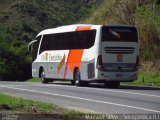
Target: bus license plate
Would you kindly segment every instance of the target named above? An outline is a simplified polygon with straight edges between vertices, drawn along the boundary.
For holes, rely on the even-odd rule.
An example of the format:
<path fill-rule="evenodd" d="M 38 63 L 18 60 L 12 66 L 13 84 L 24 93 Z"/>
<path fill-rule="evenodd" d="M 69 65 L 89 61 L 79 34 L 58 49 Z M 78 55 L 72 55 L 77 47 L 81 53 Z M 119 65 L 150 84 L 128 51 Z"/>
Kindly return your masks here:
<path fill-rule="evenodd" d="M 116 74 L 116 77 L 123 77 L 123 74 Z"/>

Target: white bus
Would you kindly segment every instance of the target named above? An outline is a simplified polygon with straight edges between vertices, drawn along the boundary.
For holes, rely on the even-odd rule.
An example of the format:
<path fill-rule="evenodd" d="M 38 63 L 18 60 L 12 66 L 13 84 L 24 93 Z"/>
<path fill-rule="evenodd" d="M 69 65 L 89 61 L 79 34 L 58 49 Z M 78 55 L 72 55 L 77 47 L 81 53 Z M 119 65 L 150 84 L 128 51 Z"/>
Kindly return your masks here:
<path fill-rule="evenodd" d="M 131 26 L 119 25 L 88 25 L 79 24 L 73 25 L 63 26 L 51 29 L 44 30 L 38 34 L 34 41 L 30 42 L 29 47 L 32 43 L 32 48 L 33 52 L 32 53 L 33 57 L 32 70 L 32 76 L 41 78 L 42 83 L 47 83 L 56 80 L 61 80 L 65 81 L 70 80 L 72 84 L 75 84 L 76 86 L 87 85 L 91 82 L 104 82 L 107 87 L 116 87 L 120 85 L 120 82 L 127 82 L 137 80 L 138 72 L 139 54 L 138 45 L 138 36 L 136 27 Z"/>

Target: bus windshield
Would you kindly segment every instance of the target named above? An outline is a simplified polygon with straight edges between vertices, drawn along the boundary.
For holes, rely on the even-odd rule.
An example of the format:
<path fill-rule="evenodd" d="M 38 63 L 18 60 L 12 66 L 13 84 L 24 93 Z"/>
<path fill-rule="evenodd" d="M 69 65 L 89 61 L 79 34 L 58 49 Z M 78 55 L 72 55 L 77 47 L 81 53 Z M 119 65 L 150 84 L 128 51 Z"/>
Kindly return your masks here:
<path fill-rule="evenodd" d="M 37 42 L 34 43 L 32 47 L 32 61 L 34 61 L 35 60 L 37 56 L 38 48 L 40 42 L 41 36 L 37 36 L 39 37 L 36 37 Z"/>
<path fill-rule="evenodd" d="M 102 42 L 105 41 L 121 42 L 138 42 L 138 40 L 137 31 L 135 27 L 118 26 L 104 26 L 102 29 Z"/>

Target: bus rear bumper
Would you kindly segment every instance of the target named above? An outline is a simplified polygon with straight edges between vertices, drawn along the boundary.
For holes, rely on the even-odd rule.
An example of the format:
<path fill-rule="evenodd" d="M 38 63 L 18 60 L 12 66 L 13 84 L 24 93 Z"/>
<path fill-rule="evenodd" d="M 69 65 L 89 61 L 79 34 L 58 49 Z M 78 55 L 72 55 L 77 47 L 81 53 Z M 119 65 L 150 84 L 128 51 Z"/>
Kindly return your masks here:
<path fill-rule="evenodd" d="M 138 79 L 138 72 L 126 72 L 128 73 L 120 72 L 115 72 L 117 73 L 113 72 L 106 72 L 108 73 L 104 72 L 100 72 L 98 76 L 97 75 L 97 80 L 98 80 L 102 81 L 100 80 L 105 81 L 111 81 L 126 82 L 130 82 L 134 81 Z"/>

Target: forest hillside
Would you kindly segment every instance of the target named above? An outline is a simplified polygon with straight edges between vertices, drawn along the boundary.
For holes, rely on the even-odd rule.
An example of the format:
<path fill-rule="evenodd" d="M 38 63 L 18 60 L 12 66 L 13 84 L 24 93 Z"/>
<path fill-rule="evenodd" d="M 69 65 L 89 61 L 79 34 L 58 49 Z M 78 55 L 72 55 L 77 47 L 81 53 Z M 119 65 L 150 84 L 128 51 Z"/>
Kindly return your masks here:
<path fill-rule="evenodd" d="M 31 57 L 27 50 L 27 44 L 32 40 L 33 40 L 37 33 L 42 30 L 48 28 L 52 28 L 63 25 L 74 24 L 78 23 L 91 24 L 123 24 L 132 25 L 137 27 L 139 32 L 140 52 L 140 66 L 142 70 L 149 71 L 160 71 L 160 0 L 13 0 L 0 0 L 0 64 L 0 79 L 11 80 L 25 80 L 31 77 Z"/>

